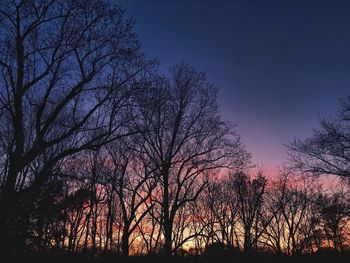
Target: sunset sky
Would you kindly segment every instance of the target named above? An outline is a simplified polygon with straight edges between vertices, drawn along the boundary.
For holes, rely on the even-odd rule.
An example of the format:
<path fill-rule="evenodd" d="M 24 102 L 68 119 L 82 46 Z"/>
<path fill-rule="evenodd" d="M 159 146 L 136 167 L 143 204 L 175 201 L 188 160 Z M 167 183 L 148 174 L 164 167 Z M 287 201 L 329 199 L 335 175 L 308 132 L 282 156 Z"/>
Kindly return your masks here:
<path fill-rule="evenodd" d="M 294 138 L 304 138 L 312 134 L 312 128 L 317 127 L 317 115 L 325 117 L 336 112 L 338 108 L 338 98 L 350 94 L 350 1 L 245 1 L 163 0 L 123 0 L 118 1 L 130 16 L 134 17 L 137 22 L 136 30 L 144 51 L 151 57 L 157 57 L 161 63 L 161 69 L 165 70 L 171 65 L 183 61 L 205 71 L 209 81 L 220 87 L 219 102 L 223 117 L 239 124 L 238 130 L 253 157 L 254 162 L 268 169 L 275 168 L 285 160 L 285 149 L 283 145 Z"/>

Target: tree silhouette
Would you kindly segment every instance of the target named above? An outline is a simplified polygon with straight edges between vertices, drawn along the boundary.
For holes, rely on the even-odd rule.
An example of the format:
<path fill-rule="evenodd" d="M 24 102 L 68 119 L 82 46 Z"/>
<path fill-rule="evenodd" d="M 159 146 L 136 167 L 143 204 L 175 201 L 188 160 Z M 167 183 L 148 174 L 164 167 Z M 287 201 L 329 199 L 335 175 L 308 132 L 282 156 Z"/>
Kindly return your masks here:
<path fill-rule="evenodd" d="M 173 66 L 164 76 L 157 72 L 154 60 L 147 60 L 141 51 L 133 29 L 133 21 L 125 17 L 121 8 L 103 0 L 0 0 L 0 250 L 14 258 L 24 256 L 28 260 L 59 255 L 87 261 L 121 255 L 124 262 L 129 254 L 177 256 L 185 260 L 192 260 L 189 254 L 206 256 L 249 257 L 256 255 L 278 254 L 277 260 L 291 255 L 297 259 L 328 248 L 339 255 L 349 249 L 349 201 L 350 155 L 350 98 L 341 100 L 341 109 L 336 116 L 320 120 L 320 126 L 309 139 L 292 141 L 287 147 L 293 169 L 283 169 L 274 177 L 259 170 L 257 174 L 252 170 L 250 155 L 242 143 L 234 125 L 221 119 L 217 101 L 218 89 L 206 80 L 205 74 L 183 63 Z M 340 184 L 330 190 L 325 188 L 318 179 L 318 175 L 334 175 L 342 179 Z M 317 176 L 301 176 L 307 173 Z"/>
<path fill-rule="evenodd" d="M 349 154 L 350 140 L 350 135 L 349 131 L 350 125 L 350 98 L 340 100 L 341 109 L 336 116 L 325 119 L 319 119 L 320 128 L 316 129 L 313 136 L 304 140 L 295 140 L 288 145 L 287 147 L 291 163 L 293 166 L 302 172 L 307 173 L 311 173 L 315 175 L 334 175 L 346 178 L 350 177 L 349 162 L 350 158 Z"/>
<path fill-rule="evenodd" d="M 195 202 L 207 185 L 206 181 L 202 178 L 203 173 L 222 167 L 241 167 L 245 165 L 249 157 L 237 136 L 229 125 L 222 121 L 218 113 L 216 101 L 216 88 L 206 82 L 204 75 L 191 67 L 182 64 L 176 66 L 171 69 L 169 80 L 158 80 L 147 95 L 140 97 L 142 121 L 139 130 L 144 131 L 143 135 L 146 142 L 144 149 L 153 165 L 153 169 L 157 175 L 162 189 L 162 201 L 158 196 L 153 199 L 162 207 L 163 215 L 163 225 L 165 242 L 164 247 L 164 253 L 169 257 L 172 253 L 172 246 L 173 242 L 172 235 L 174 220 L 180 208 L 190 202 Z"/>
<path fill-rule="evenodd" d="M 1 217 L 0 228 L 2 234 L 0 247 L 7 247 L 12 244 L 12 235 L 17 229 L 11 225 L 17 192 L 16 185 L 20 179 L 31 189 L 32 196 L 27 197 L 33 200 L 57 163 L 66 157 L 84 150 L 95 150 L 105 143 L 125 135 L 120 129 L 124 124 L 119 115 L 130 93 L 132 82 L 146 66 L 139 51 L 139 45 L 132 30 L 133 24 L 131 20 L 125 19 L 120 8 L 111 6 L 101 0 L 79 1 L 9 1 L 1 1 L 0 13 L 1 33 L 0 65 L 2 74 L 0 81 L 1 145 L 4 161 L 3 185 L 0 202 L 1 211 L 10 211 Z M 33 174 L 31 165 L 37 165 Z"/>

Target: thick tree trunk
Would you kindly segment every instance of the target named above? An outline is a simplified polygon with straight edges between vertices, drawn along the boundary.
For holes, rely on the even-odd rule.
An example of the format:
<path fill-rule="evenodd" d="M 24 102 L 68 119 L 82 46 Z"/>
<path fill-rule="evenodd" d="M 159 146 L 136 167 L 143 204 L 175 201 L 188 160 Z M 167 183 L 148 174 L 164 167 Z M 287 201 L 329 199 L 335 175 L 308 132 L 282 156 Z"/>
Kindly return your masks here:
<path fill-rule="evenodd" d="M 0 231 L 1 235 L 0 240 L 0 249 L 4 253 L 9 253 L 14 252 L 14 249 L 20 244 L 17 244 L 19 240 L 18 234 L 19 228 L 16 228 L 13 224 L 16 217 L 13 213 L 16 213 L 16 196 L 15 188 L 17 177 L 19 172 L 15 162 L 11 159 L 10 162 L 8 173 L 3 190 L 1 194 L 0 201 L 1 216 L 0 217 Z"/>
<path fill-rule="evenodd" d="M 172 225 L 170 221 L 168 220 L 166 223 L 164 220 L 164 232 L 165 238 L 164 251 L 164 255 L 168 257 L 168 256 L 172 256 Z"/>
<path fill-rule="evenodd" d="M 123 231 L 122 240 L 122 256 L 124 257 L 128 257 L 129 255 L 129 235 L 128 230 L 124 230 L 126 231 Z"/>
<path fill-rule="evenodd" d="M 252 248 L 252 244 L 251 240 L 250 231 L 248 230 L 246 230 L 244 237 L 244 253 L 246 254 L 250 253 Z"/>

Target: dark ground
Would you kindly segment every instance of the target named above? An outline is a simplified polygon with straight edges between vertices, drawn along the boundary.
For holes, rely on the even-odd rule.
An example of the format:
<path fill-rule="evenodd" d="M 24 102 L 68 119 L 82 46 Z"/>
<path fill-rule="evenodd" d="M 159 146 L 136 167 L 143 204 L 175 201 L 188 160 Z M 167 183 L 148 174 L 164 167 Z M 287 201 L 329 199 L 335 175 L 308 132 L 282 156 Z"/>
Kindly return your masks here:
<path fill-rule="evenodd" d="M 78 254 L 73 255 L 69 254 L 55 253 L 24 255 L 11 256 L 10 258 L 0 258 L 0 262 L 5 263 L 9 262 L 12 263 L 18 262 L 29 263 L 105 263 L 119 262 L 124 263 L 163 263 L 161 262 L 170 263 L 210 263 L 229 262 L 274 263 L 284 263 L 282 262 L 291 263 L 323 263 L 350 262 L 350 252 L 335 253 L 333 252 L 322 252 L 309 255 L 304 255 L 292 257 L 288 257 L 283 255 L 260 254 L 250 255 L 220 256 L 221 255 L 213 256 L 185 256 L 168 258 L 159 256 L 132 256 L 128 258 L 123 258 L 116 255 L 102 255 L 94 257 L 86 255 Z"/>

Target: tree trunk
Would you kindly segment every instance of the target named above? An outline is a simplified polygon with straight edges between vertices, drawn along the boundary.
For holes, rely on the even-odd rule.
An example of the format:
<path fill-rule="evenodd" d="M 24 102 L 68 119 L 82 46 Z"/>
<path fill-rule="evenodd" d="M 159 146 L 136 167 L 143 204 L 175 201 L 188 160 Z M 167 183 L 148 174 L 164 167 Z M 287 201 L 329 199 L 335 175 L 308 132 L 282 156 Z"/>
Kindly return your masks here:
<path fill-rule="evenodd" d="M 164 255 L 168 257 L 172 256 L 172 225 L 169 219 L 168 218 L 167 223 L 165 219 L 164 222 L 164 232 L 165 238 L 164 251 Z"/>
<path fill-rule="evenodd" d="M 164 219 L 163 224 L 165 241 L 164 248 L 164 255 L 168 257 L 172 256 L 172 223 L 170 219 L 169 208 L 169 190 L 168 173 L 163 174 L 164 182 L 163 203 L 163 215 Z"/>
<path fill-rule="evenodd" d="M 129 227 L 127 226 L 128 227 L 124 229 L 122 236 L 122 256 L 124 257 L 128 257 L 129 255 L 129 230 L 128 232 Z"/>

